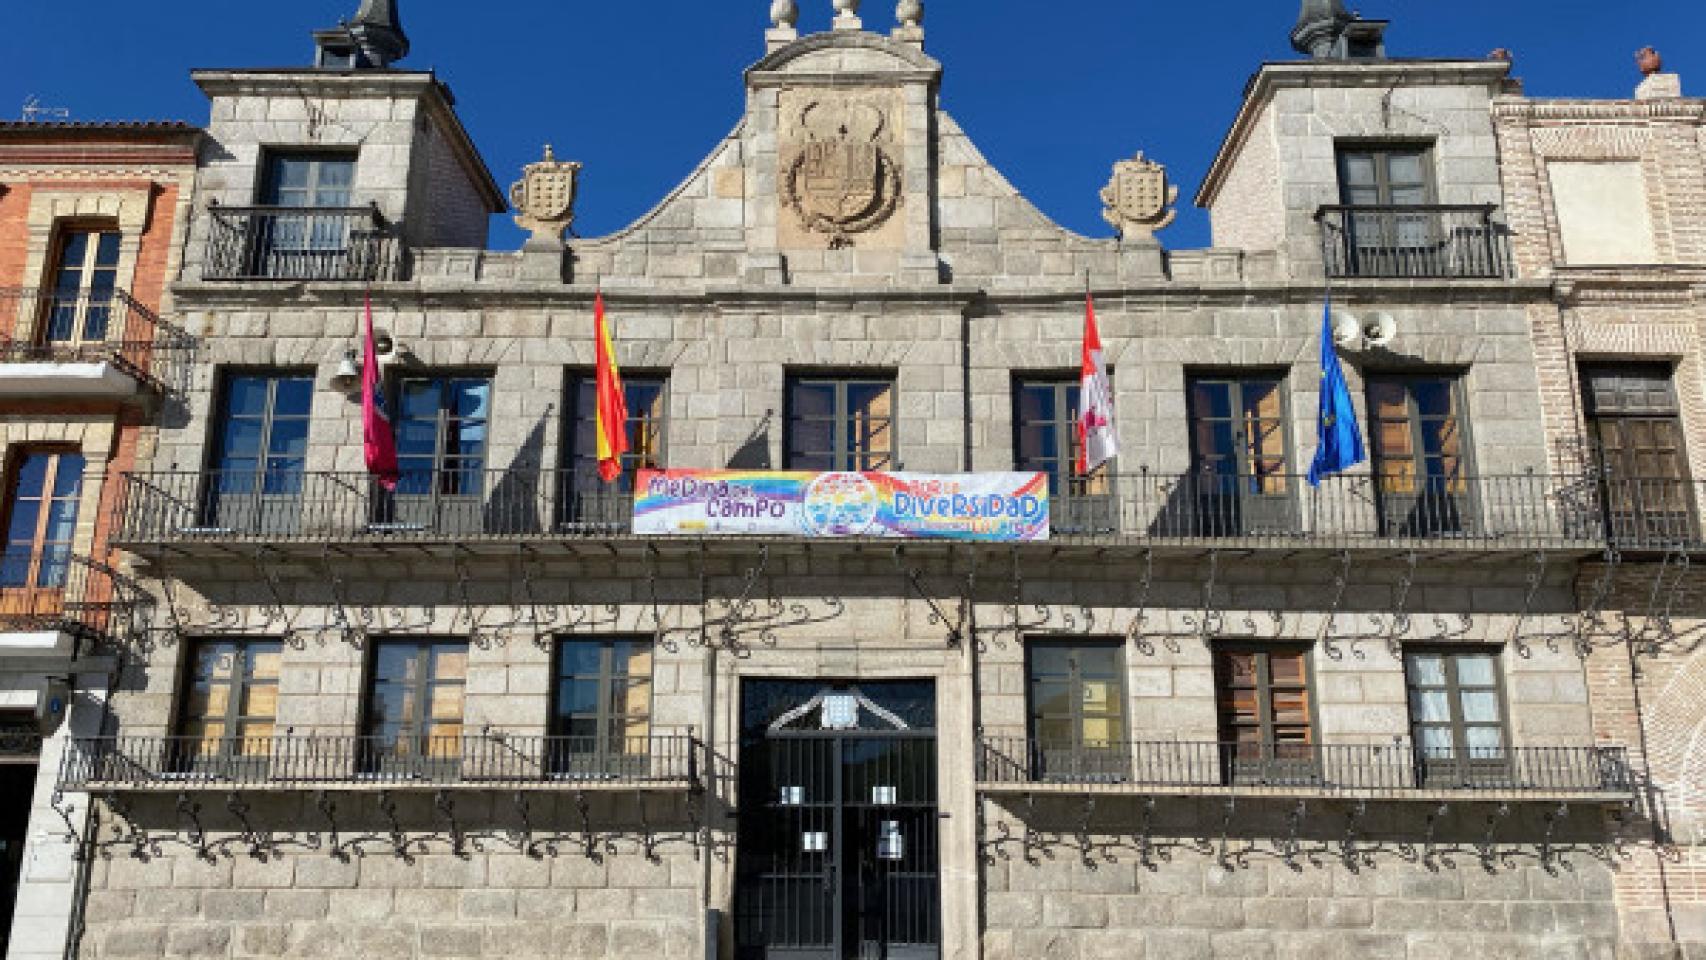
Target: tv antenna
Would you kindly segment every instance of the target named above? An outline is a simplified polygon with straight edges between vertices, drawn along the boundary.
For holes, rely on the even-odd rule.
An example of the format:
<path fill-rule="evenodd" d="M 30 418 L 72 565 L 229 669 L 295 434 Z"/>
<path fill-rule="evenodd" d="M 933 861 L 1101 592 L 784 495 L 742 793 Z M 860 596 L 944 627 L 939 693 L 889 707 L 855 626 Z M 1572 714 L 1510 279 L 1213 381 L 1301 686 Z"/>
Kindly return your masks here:
<path fill-rule="evenodd" d="M 61 121 L 69 119 L 70 113 L 68 108 L 42 106 L 39 98 L 33 94 L 26 97 L 21 110 L 22 121 L 31 123 L 43 121 Z"/>

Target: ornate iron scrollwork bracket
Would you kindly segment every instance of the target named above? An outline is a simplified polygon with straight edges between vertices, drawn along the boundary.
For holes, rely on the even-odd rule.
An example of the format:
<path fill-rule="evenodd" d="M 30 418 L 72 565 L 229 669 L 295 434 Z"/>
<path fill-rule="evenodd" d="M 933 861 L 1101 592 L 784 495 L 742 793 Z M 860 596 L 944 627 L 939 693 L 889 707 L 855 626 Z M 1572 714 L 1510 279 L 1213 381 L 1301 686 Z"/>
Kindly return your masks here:
<path fill-rule="evenodd" d="M 1374 865 L 1373 857 L 1362 851 L 1358 843 L 1362 825 L 1368 811 L 1368 800 L 1356 800 L 1347 813 L 1345 830 L 1340 842 L 1340 858 L 1347 870 L 1354 874 Z"/>
<path fill-rule="evenodd" d="M 925 588 L 922 582 L 922 571 L 920 567 L 906 565 L 903 545 L 896 545 L 893 550 L 893 560 L 911 593 L 927 604 L 930 610 L 929 621 L 932 625 L 941 625 L 947 628 L 946 644 L 951 648 L 957 649 L 962 646 L 969 621 L 975 590 L 977 566 L 977 554 L 974 548 L 970 553 L 969 570 L 964 582 L 964 593 L 960 600 L 958 614 L 951 617 Z M 952 566 L 953 550 L 950 546 L 948 555 L 950 569 Z"/>
<path fill-rule="evenodd" d="M 1603 609 L 1615 579 L 1615 574 L 1621 562 L 1621 555 L 1614 545 L 1605 550 L 1601 572 L 1596 581 L 1588 602 L 1577 617 L 1574 631 L 1575 647 L 1578 657 L 1585 659 L 1592 654 L 1594 646 L 1594 635 L 1604 626 Z"/>
<path fill-rule="evenodd" d="M 1221 635 L 1224 629 L 1224 614 L 1216 604 L 1216 591 L 1220 569 L 1220 550 L 1211 548 L 1208 555 L 1209 564 L 1207 577 L 1202 587 L 1202 607 L 1196 616 L 1186 615 L 1185 622 L 1194 628 L 1197 638 L 1205 643 Z"/>
<path fill-rule="evenodd" d="M 1412 549 L 1407 555 L 1405 567 L 1398 580 L 1394 594 L 1394 608 L 1392 612 L 1392 621 L 1386 633 L 1386 641 L 1389 653 L 1396 660 L 1403 662 L 1402 639 L 1411 627 L 1411 619 L 1407 610 L 1409 597 L 1415 581 L 1419 565 L 1419 553 Z"/>
<path fill-rule="evenodd" d="M 1522 635 L 1522 625 L 1529 615 L 1539 591 L 1543 585 L 1548 562 L 1546 550 L 1542 549 L 1535 553 L 1532 566 L 1527 576 L 1527 587 L 1522 606 L 1512 625 L 1510 633 L 1510 641 L 1519 656 L 1524 659 L 1532 659 L 1533 651 Z M 1555 639 L 1548 644 L 1555 646 Z"/>
<path fill-rule="evenodd" d="M 188 824 L 187 836 L 189 845 L 193 848 L 198 858 L 210 863 L 216 862 L 217 857 L 208 841 L 206 832 L 201 819 L 202 806 L 200 802 L 192 799 L 187 793 L 178 793 L 175 803 L 175 811 L 180 822 Z"/>
<path fill-rule="evenodd" d="M 1319 641 L 1325 653 L 1333 660 L 1341 662 L 1344 658 L 1344 653 L 1339 647 L 1334 638 L 1338 615 L 1348 588 L 1352 558 L 1349 550 L 1341 550 L 1339 560 L 1332 586 L 1332 596 L 1320 634 Z M 1365 659 L 1366 655 L 1353 645 L 1352 652 L 1357 659 Z"/>
<path fill-rule="evenodd" d="M 1500 852 L 1496 839 L 1498 824 L 1510 816 L 1512 811 L 1509 803 L 1499 803 L 1486 818 L 1486 828 L 1482 838 L 1476 845 L 1476 852 L 1484 870 L 1490 874 L 1496 873 L 1501 861 L 1507 861 L 1508 857 Z"/>
<path fill-rule="evenodd" d="M 452 556 L 453 566 L 456 578 L 456 593 L 460 607 L 459 616 L 466 621 L 470 642 L 482 650 L 490 650 L 497 640 L 482 629 L 482 625 L 471 598 L 471 587 L 472 579 L 467 567 L 466 560 L 467 548 L 458 544 L 453 549 Z"/>
<path fill-rule="evenodd" d="M 1547 873 L 1554 876 L 1558 874 L 1559 861 L 1553 841 L 1558 825 L 1569 816 L 1568 804 L 1560 803 L 1556 810 L 1549 810 L 1543 815 L 1544 829 L 1537 851 L 1540 864 Z"/>
<path fill-rule="evenodd" d="M 739 631 L 743 621 L 756 619 L 756 607 L 751 597 L 768 568 L 771 557 L 770 544 L 760 544 L 758 562 L 748 567 L 744 573 L 741 591 L 736 598 L 727 602 L 727 612 L 720 625 L 719 636 L 723 646 L 732 651 L 737 649 L 739 642 Z"/>
<path fill-rule="evenodd" d="M 1436 838 L 1439 825 L 1449 815 L 1450 809 L 1449 804 L 1441 803 L 1427 814 L 1421 862 L 1423 866 L 1432 872 L 1438 872 L 1441 865 L 1450 868 L 1455 866 L 1449 855 L 1438 853 Z"/>
<path fill-rule="evenodd" d="M 1146 547 L 1143 552 L 1143 569 L 1138 583 L 1131 622 L 1127 632 L 1127 638 L 1144 656 L 1152 656 L 1156 649 L 1149 639 L 1146 629 L 1149 618 L 1149 605 L 1154 583 L 1154 549 Z M 1164 647 L 1171 653 L 1180 653 L 1178 640 L 1169 634 L 1163 634 L 1161 640 Z"/>
<path fill-rule="evenodd" d="M 1685 584 L 1691 563 L 1691 556 L 1686 546 L 1678 545 L 1666 551 L 1650 592 L 1646 614 L 1640 632 L 1630 639 L 1638 644 L 1638 650 L 1650 656 L 1657 656 L 1676 635 L 1671 614 L 1675 601 Z"/>
<path fill-rule="evenodd" d="M 365 632 L 356 626 L 349 612 L 350 607 L 346 591 L 346 585 L 331 558 L 333 546 L 328 543 L 321 553 L 320 563 L 332 596 L 332 601 L 328 608 L 328 613 L 342 641 L 357 649 L 363 649 L 367 638 Z"/>

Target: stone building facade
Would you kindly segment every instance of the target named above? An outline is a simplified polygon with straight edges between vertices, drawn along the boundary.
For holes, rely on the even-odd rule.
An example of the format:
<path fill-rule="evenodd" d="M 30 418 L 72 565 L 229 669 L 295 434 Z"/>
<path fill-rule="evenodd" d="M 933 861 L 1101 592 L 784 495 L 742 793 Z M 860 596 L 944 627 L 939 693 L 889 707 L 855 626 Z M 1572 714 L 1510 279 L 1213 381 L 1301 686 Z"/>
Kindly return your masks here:
<path fill-rule="evenodd" d="M 6 538 L 0 549 L 0 780 L 5 823 L 0 890 L 9 924 L 9 957 L 61 957 L 77 911 L 79 869 L 63 839 L 65 816 L 84 816 L 80 804 L 66 805 L 57 791 L 62 753 L 73 735 L 99 735 L 119 656 L 137 637 L 130 616 L 142 589 L 119 572 L 110 540 L 121 473 L 134 468 L 141 427 L 182 395 L 192 342 L 169 322 L 168 280 L 177 275 L 201 132 L 182 123 L 86 124 L 24 122 L 0 124 L 0 463 L 4 463 Z"/>
<path fill-rule="evenodd" d="M 1691 783 L 1685 760 L 1659 765 L 1600 635 L 1628 590 L 1583 593 L 1614 549 L 1607 484 L 1558 452 L 1586 428 L 1558 413 L 1560 288 L 1520 218 L 1540 209 L 1507 164 L 1520 100 L 1505 61 L 1388 60 L 1381 25 L 1310 0 L 1294 37 L 1311 59 L 1262 66 L 1197 198 L 1214 222 L 1213 248 L 1169 251 L 1153 236 L 1175 195 L 1158 165 L 1119 159 L 1105 199 L 1119 238 L 1079 237 L 1051 223 L 987 162 L 939 103 L 942 66 L 925 52 L 920 4 L 901 2 L 892 34 L 869 31 L 845 0 L 830 32 L 798 36 L 795 4 L 778 2 L 735 129 L 658 208 L 614 236 L 568 240 L 579 167 L 548 154 L 510 194 L 533 238 L 518 252 L 486 250 L 484 222 L 506 205 L 435 76 L 392 66 L 407 47 L 393 4 L 368 0 L 348 27 L 317 34 L 317 68 L 198 72 L 212 103 L 173 311 L 200 346 L 182 394 L 145 428 L 112 535 L 146 592 L 104 728 L 77 740 L 61 776 L 83 891 L 78 956 L 1021 958 L 1687 956 L 1686 896 L 1652 888 L 1678 846 L 1650 842 L 1661 802 Z M 737 484 L 801 474 L 1043 475 L 1051 494 L 1051 538 L 1021 542 L 636 534 L 632 475 L 607 485 L 592 474 L 593 312 L 606 305 L 627 390 L 632 469 L 717 470 Z M 1326 286 L 1337 310 L 1326 319 L 1371 447 L 1369 463 L 1311 486 Z M 1087 276 L 1112 377 L 1121 455 L 1089 478 L 1071 467 Z M 391 492 L 365 472 L 359 370 L 367 303 L 404 472 Z M 1686 544 L 1673 543 L 1659 569 L 1686 572 Z"/>

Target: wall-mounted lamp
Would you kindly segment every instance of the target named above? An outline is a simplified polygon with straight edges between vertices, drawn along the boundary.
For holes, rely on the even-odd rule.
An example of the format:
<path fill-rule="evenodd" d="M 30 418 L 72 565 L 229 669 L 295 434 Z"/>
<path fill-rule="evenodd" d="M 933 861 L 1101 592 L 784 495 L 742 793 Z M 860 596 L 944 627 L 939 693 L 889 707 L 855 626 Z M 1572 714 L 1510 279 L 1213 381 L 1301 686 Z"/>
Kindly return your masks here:
<path fill-rule="evenodd" d="M 362 379 L 362 374 L 357 352 L 353 349 L 348 349 L 339 364 L 337 371 L 330 380 L 330 385 L 333 389 L 346 394 L 354 393 L 360 386 Z"/>

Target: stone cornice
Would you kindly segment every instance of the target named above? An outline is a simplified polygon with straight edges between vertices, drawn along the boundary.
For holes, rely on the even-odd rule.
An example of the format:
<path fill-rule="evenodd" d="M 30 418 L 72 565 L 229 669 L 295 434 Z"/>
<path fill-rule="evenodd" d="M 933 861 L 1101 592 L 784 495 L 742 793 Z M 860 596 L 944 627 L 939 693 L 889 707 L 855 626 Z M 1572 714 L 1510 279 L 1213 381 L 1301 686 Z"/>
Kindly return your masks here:
<path fill-rule="evenodd" d="M 1085 294 L 1082 284 L 1022 290 L 991 290 L 967 284 L 920 287 L 832 287 L 695 284 L 663 289 L 651 284 L 625 285 L 620 279 L 603 278 L 603 296 L 609 304 L 637 306 L 696 306 L 709 310 L 769 309 L 779 305 L 820 304 L 933 307 L 962 310 L 981 305 L 1082 312 Z M 1195 306 L 1269 305 L 1320 305 L 1322 284 L 1314 280 L 1235 282 L 1161 282 L 1098 287 L 1093 294 L 1103 309 L 1189 309 Z M 461 309 L 590 306 L 596 291 L 593 284 L 439 281 L 378 282 L 370 286 L 375 299 L 428 306 L 455 305 Z M 1552 279 L 1480 281 L 1335 281 L 1333 296 L 1341 304 L 1436 305 L 1469 304 L 1522 306 L 1553 301 Z M 232 284 L 202 281 L 179 281 L 171 287 L 178 310 L 261 309 L 314 309 L 336 304 L 358 309 L 369 286 L 360 282 Z"/>
<path fill-rule="evenodd" d="M 833 84 L 880 82 L 922 82 L 934 84 L 940 80 L 943 68 L 940 63 L 912 45 L 864 31 L 830 31 L 805 36 L 769 54 L 746 71 L 746 80 L 750 87 L 778 86 L 785 82 L 807 82 Z M 791 70 L 788 66 L 802 57 L 821 51 L 848 49 L 873 50 L 894 57 L 896 68 L 878 72 L 858 71 L 820 73 Z"/>
<path fill-rule="evenodd" d="M 1696 123 L 1706 122 L 1706 99 L 1692 98 L 1642 100 L 1591 100 L 1557 99 L 1541 100 L 1513 97 L 1500 97 L 1493 100 L 1492 111 L 1495 119 L 1536 123 L 1593 121 L 1602 122 L 1668 120 Z"/>

